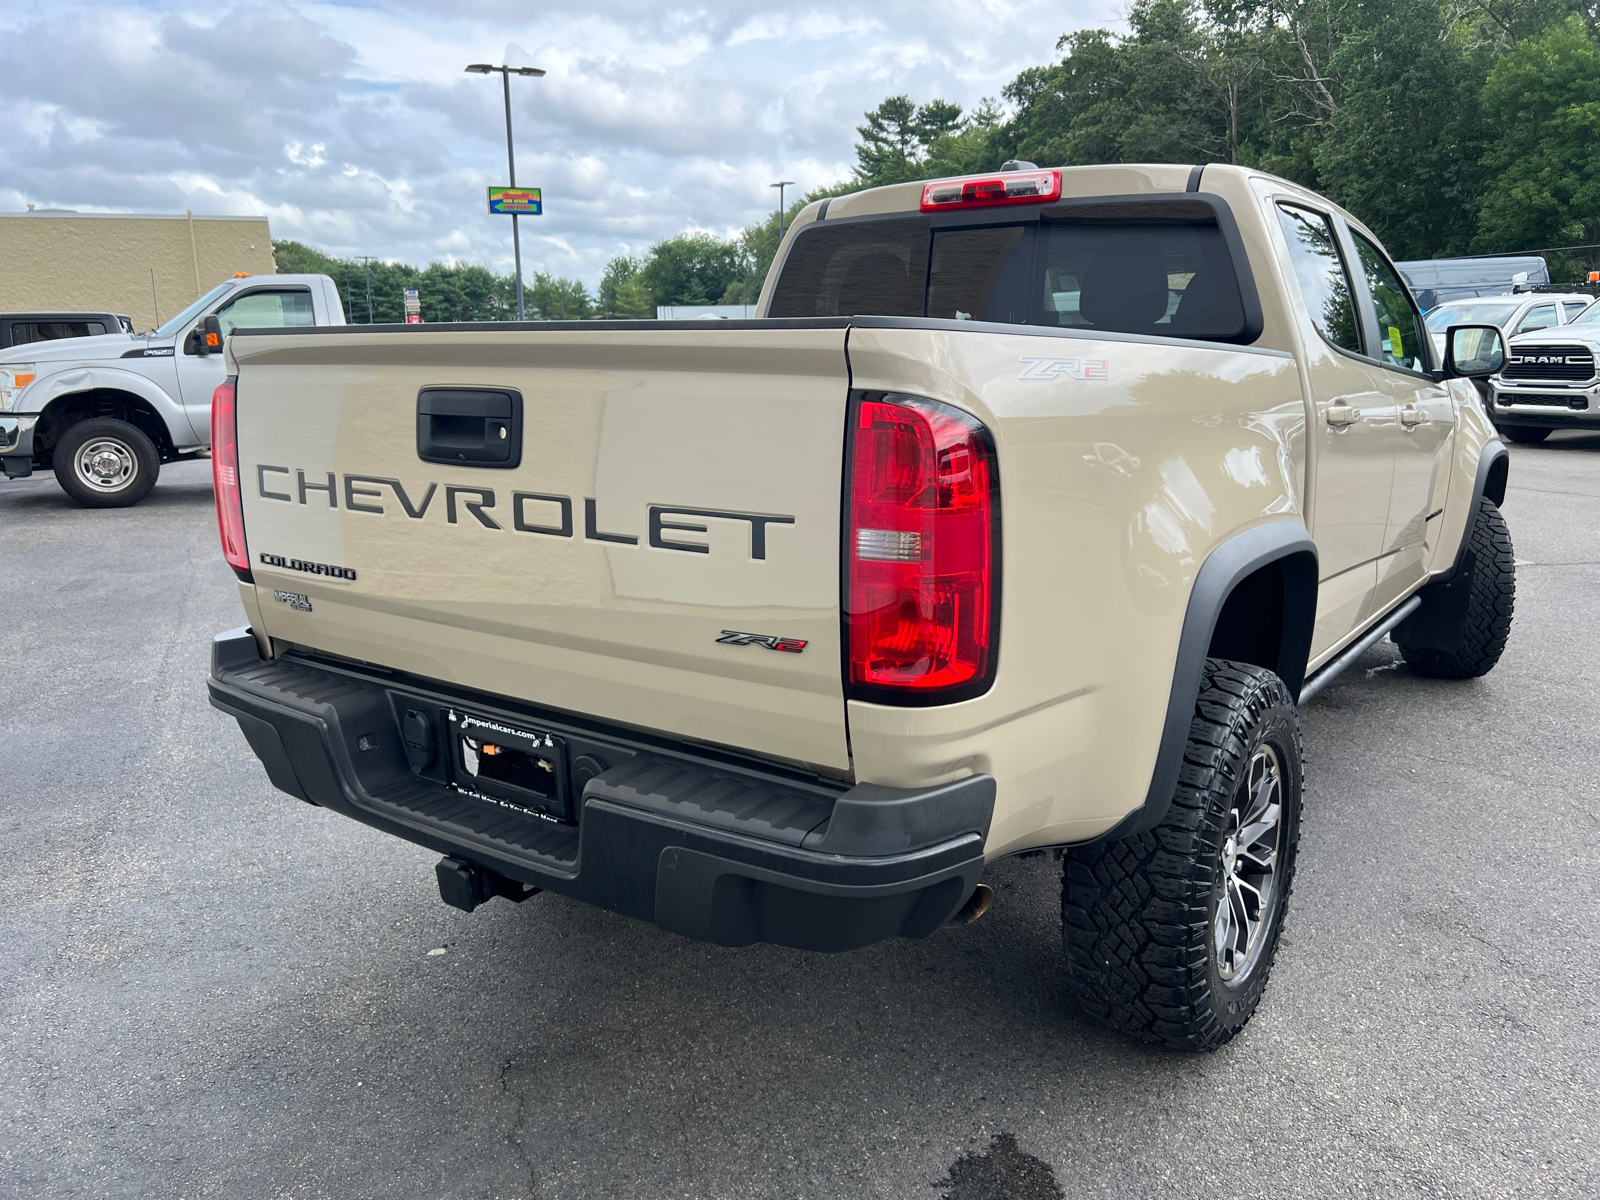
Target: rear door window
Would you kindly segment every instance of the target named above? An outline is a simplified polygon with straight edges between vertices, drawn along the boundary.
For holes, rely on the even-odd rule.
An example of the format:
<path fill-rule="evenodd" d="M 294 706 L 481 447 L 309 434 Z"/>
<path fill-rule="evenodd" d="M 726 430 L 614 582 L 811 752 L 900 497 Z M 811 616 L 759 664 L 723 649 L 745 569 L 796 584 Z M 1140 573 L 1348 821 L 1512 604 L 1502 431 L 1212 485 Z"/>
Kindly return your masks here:
<path fill-rule="evenodd" d="M 46 322 L 17 322 L 12 325 L 12 345 L 18 345 L 46 341 L 103 334 L 107 331 L 103 322 L 67 321 Z"/>
<path fill-rule="evenodd" d="M 1554 304 L 1536 305 L 1530 310 L 1518 324 L 1513 333 L 1522 333 L 1552 327 L 1558 323 Z"/>
<path fill-rule="evenodd" d="M 1426 331 L 1422 320 L 1396 270 L 1377 246 L 1361 234 L 1351 230 L 1376 312 L 1381 355 L 1386 364 L 1419 371 L 1427 369 L 1421 346 Z"/>
<path fill-rule="evenodd" d="M 1565 313 L 1565 320 L 1570 323 L 1589 306 L 1585 303 L 1579 302 L 1565 302 L 1563 306 Z"/>
<path fill-rule="evenodd" d="M 797 236 L 776 286 L 767 316 L 774 318 L 838 317 L 861 315 L 922 317 L 928 268 L 929 222 L 925 219 L 885 219 L 829 227 L 813 225 Z"/>
<path fill-rule="evenodd" d="M 1312 320 L 1323 337 L 1334 345 L 1355 353 L 1363 353 L 1349 273 L 1328 218 L 1322 214 L 1292 205 L 1279 205 L 1279 219 L 1288 244 L 1291 262 Z"/>

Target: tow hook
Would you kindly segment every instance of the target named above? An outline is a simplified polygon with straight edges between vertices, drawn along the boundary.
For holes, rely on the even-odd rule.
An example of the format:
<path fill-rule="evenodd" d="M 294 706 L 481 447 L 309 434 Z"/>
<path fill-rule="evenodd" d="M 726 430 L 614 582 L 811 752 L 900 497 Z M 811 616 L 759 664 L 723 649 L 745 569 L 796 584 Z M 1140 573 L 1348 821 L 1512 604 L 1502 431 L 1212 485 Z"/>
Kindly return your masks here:
<path fill-rule="evenodd" d="M 986 914 L 992 906 L 994 898 L 994 891 L 989 885 L 979 882 L 966 902 L 946 924 L 950 926 L 960 926 L 973 924 Z"/>
<path fill-rule="evenodd" d="M 435 867 L 441 899 L 447 904 L 469 913 L 497 895 L 518 904 L 542 890 L 534 885 L 522 883 L 456 858 L 444 857 Z"/>

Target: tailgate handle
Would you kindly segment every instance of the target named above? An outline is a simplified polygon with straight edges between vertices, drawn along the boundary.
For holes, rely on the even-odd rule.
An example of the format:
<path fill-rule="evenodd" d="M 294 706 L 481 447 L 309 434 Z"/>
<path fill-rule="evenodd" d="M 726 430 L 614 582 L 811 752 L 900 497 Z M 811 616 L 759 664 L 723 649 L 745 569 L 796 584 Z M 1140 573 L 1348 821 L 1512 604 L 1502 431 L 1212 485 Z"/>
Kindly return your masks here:
<path fill-rule="evenodd" d="M 435 387 L 422 389 L 417 399 L 417 454 L 422 461 L 453 465 L 508 469 L 520 465 L 522 446 L 522 397 L 513 389 Z"/>

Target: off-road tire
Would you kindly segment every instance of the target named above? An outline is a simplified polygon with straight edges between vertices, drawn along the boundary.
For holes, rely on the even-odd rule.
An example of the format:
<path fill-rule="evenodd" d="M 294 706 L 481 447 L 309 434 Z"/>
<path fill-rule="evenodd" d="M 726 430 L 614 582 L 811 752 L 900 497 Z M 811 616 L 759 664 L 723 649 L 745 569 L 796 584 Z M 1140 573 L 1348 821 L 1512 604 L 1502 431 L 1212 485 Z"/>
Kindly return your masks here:
<path fill-rule="evenodd" d="M 1208 658 L 1169 814 L 1153 831 L 1069 851 L 1065 857 L 1062 899 L 1063 933 L 1070 985 L 1077 1009 L 1131 1038 L 1185 1051 L 1211 1051 L 1233 1038 L 1257 1008 L 1272 966 L 1292 884 L 1299 831 L 1303 771 L 1300 723 L 1293 697 L 1275 673 L 1253 665 Z M 1282 769 L 1275 884 L 1255 953 L 1230 981 L 1224 979 L 1216 942 L 1218 904 L 1226 887 L 1223 855 L 1234 805 L 1244 790 L 1247 770 L 1263 747 L 1270 747 Z"/>
<path fill-rule="evenodd" d="M 160 456 L 151 438 L 133 424 L 112 418 L 90 418 L 69 427 L 53 449 L 53 470 L 61 487 L 77 504 L 99 508 L 132 506 L 145 498 L 154 487 L 160 472 Z"/>
<path fill-rule="evenodd" d="M 1521 425 L 1498 424 L 1498 431 L 1511 441 L 1518 444 L 1535 444 L 1544 442 L 1553 432 L 1553 428 Z"/>
<path fill-rule="evenodd" d="M 1486 497 L 1482 499 L 1469 532 L 1469 545 L 1475 560 L 1460 641 L 1449 649 L 1413 647 L 1396 638 L 1398 647 L 1409 668 L 1417 674 L 1435 678 L 1464 679 L 1485 676 L 1498 662 L 1506 645 L 1514 613 L 1515 583 L 1515 558 L 1509 532 L 1497 505 Z"/>

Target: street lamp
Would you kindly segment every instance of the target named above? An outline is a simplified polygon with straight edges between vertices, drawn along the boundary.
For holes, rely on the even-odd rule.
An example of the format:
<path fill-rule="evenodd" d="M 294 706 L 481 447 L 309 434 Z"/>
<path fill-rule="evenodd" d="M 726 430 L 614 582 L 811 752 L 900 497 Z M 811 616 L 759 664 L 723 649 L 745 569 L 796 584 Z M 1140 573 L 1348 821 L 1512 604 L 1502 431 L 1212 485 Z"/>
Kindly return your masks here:
<path fill-rule="evenodd" d="M 779 181 L 768 185 L 780 190 L 780 199 L 778 208 L 779 222 L 778 240 L 781 245 L 784 233 L 784 217 L 785 213 L 784 202 L 784 189 L 788 186 L 793 186 L 795 181 Z"/>
<path fill-rule="evenodd" d="M 508 155 L 509 187 L 516 188 L 509 81 L 510 75 L 514 74 L 531 77 L 542 77 L 547 73 L 542 69 L 531 67 L 512 68 L 507 65 L 495 65 L 479 63 L 468 65 L 465 72 L 485 75 L 497 72 L 501 73 L 503 79 Z M 512 213 L 518 312 L 519 321 L 526 320 L 520 252 L 520 237 L 517 213 Z"/>

